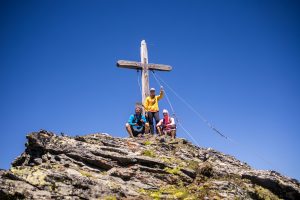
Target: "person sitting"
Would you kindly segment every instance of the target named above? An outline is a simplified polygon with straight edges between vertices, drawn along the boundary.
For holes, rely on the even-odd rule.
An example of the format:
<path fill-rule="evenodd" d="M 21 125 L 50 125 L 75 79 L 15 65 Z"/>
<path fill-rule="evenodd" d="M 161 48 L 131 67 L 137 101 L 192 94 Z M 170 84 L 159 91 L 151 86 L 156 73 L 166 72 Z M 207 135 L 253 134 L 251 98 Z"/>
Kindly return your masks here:
<path fill-rule="evenodd" d="M 144 115 L 142 115 L 142 108 L 140 107 L 136 107 L 135 110 L 135 114 L 130 115 L 130 119 L 129 117 L 128 123 L 126 123 L 126 129 L 129 135 L 129 137 L 140 137 L 144 134 L 149 132 L 149 124 L 148 124 Z"/>
<path fill-rule="evenodd" d="M 176 135 L 176 126 L 174 118 L 170 117 L 169 114 L 168 110 L 164 109 L 163 112 L 163 119 L 161 119 L 157 125 L 157 129 L 159 133 L 160 136 L 164 135 L 167 136 L 167 135 L 171 136 L 172 139 L 175 139 Z"/>

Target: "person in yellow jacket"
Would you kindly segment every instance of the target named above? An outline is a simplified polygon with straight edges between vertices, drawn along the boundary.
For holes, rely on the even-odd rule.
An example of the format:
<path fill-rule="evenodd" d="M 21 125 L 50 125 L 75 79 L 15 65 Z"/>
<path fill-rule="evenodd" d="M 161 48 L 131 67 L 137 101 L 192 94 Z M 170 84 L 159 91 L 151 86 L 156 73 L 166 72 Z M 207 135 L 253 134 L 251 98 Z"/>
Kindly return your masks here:
<path fill-rule="evenodd" d="M 147 116 L 150 127 L 150 130 L 151 134 L 154 134 L 154 130 L 153 119 L 154 117 L 156 124 L 160 121 L 159 112 L 159 110 L 158 101 L 162 99 L 164 94 L 163 87 L 161 87 L 160 90 L 160 94 L 158 95 L 155 94 L 155 88 L 151 88 L 150 91 L 150 96 L 149 96 L 145 99 L 144 106 L 146 113 L 147 111 Z"/>

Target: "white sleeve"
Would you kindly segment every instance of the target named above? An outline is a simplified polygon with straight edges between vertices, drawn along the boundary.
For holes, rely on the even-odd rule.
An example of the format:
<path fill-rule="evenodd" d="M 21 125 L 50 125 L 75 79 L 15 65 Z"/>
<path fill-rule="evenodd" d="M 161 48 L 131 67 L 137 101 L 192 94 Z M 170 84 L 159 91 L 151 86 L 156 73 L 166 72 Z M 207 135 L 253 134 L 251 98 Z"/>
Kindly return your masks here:
<path fill-rule="evenodd" d="M 162 119 L 158 122 L 157 126 L 161 126 L 163 122 L 163 119 Z"/>
<path fill-rule="evenodd" d="M 175 121 L 174 118 L 171 118 L 171 122 L 170 125 L 175 125 Z"/>

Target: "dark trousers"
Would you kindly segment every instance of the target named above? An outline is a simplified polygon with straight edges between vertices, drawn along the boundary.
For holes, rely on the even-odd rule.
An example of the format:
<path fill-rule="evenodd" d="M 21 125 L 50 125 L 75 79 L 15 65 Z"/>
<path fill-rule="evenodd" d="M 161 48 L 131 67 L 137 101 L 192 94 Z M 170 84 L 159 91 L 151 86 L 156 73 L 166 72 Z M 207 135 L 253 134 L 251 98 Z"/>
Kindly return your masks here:
<path fill-rule="evenodd" d="M 151 134 L 154 134 L 154 130 L 153 117 L 155 120 L 156 125 L 160 120 L 159 115 L 159 111 L 156 112 L 150 112 L 146 113 L 148 114 L 148 121 L 150 126 L 150 130 Z M 156 133 L 158 133 L 157 129 L 156 128 Z"/>

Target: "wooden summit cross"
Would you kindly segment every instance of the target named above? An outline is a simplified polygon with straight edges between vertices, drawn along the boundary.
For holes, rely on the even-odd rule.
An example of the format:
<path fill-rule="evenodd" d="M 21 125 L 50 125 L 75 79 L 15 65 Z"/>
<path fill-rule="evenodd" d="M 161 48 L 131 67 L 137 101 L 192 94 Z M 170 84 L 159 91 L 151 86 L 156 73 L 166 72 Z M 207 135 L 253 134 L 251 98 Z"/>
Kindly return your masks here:
<path fill-rule="evenodd" d="M 147 96 L 149 96 L 149 70 L 167 71 L 171 71 L 172 67 L 168 65 L 156 64 L 154 64 L 148 63 L 148 55 L 147 46 L 145 40 L 142 40 L 141 43 L 140 51 L 141 57 L 141 62 L 132 61 L 122 60 L 117 61 L 117 67 L 132 69 L 141 70 L 142 88 L 142 102 L 143 104 Z"/>

